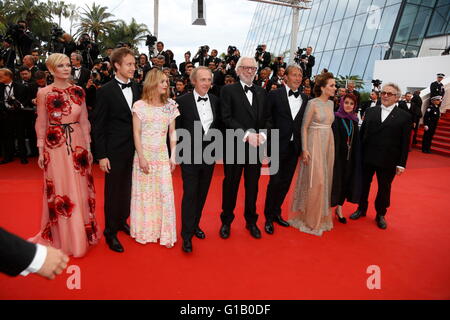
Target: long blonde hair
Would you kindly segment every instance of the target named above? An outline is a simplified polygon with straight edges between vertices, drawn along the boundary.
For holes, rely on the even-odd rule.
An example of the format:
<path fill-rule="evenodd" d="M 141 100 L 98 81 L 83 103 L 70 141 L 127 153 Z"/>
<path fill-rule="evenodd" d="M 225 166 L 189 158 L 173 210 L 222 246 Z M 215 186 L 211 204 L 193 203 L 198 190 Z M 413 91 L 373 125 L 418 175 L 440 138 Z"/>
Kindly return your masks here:
<path fill-rule="evenodd" d="M 160 82 L 165 78 L 167 82 L 167 77 L 161 70 L 157 69 L 153 69 L 147 73 L 143 86 L 142 100 L 146 101 L 148 104 L 154 98 L 158 96 L 157 88 Z M 170 94 L 169 89 L 169 85 L 165 93 L 159 95 L 159 101 L 165 105 L 168 101 Z"/>

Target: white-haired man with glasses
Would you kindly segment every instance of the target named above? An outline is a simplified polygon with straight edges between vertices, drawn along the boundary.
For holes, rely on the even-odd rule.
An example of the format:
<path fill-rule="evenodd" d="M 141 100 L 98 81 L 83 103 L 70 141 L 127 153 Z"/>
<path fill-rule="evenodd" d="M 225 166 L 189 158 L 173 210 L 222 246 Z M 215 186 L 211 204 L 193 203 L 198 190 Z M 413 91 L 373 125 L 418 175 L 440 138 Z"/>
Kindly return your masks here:
<path fill-rule="evenodd" d="M 384 85 L 380 94 L 381 98 L 381 105 L 366 109 L 365 117 L 361 127 L 360 134 L 362 138 L 363 150 L 363 173 L 362 192 L 361 197 L 357 211 L 349 217 L 354 220 L 366 216 L 368 205 L 368 198 L 373 175 L 376 174 L 378 183 L 378 190 L 375 202 L 376 213 L 376 221 L 379 228 L 386 229 L 387 225 L 385 218 L 386 213 L 390 203 L 391 185 L 395 175 L 401 175 L 405 170 L 407 160 L 412 121 L 410 114 L 397 106 L 397 103 L 401 95 L 401 91 L 397 85 L 393 83 L 389 83 Z"/>

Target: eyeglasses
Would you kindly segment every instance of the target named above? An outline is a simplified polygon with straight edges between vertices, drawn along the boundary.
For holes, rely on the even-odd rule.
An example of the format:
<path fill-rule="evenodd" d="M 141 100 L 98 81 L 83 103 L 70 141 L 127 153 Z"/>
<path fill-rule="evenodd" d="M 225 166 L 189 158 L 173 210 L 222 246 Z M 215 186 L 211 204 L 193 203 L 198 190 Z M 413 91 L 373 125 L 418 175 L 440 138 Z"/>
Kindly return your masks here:
<path fill-rule="evenodd" d="M 248 71 L 253 71 L 253 72 L 257 70 L 257 67 L 244 66 L 240 66 L 243 70 Z"/>
<path fill-rule="evenodd" d="M 387 97 L 391 97 L 397 94 L 395 93 L 382 91 L 381 93 L 380 91 L 380 94 L 381 96 L 386 95 Z"/>

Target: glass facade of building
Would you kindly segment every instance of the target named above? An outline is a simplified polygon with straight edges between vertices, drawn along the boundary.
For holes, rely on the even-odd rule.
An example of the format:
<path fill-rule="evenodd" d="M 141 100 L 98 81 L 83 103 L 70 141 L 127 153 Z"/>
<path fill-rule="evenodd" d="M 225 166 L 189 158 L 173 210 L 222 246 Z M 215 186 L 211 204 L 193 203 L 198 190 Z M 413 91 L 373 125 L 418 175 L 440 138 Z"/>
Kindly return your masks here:
<path fill-rule="evenodd" d="M 369 83 L 372 78 L 375 60 L 413 57 L 417 56 L 424 37 L 441 35 L 450 33 L 449 26 L 450 0 L 313 0 L 311 9 L 300 10 L 300 24 L 297 44 L 300 48 L 313 47 L 313 54 L 316 58 L 316 62 L 313 68 L 313 75 L 319 73 L 324 67 L 336 75 L 344 76 L 357 75 Z M 246 55 L 253 55 L 258 44 L 267 44 L 267 50 L 276 56 L 280 55 L 289 56 L 290 42 L 290 34 L 292 26 L 292 9 L 288 7 L 258 3 L 242 53 Z"/>

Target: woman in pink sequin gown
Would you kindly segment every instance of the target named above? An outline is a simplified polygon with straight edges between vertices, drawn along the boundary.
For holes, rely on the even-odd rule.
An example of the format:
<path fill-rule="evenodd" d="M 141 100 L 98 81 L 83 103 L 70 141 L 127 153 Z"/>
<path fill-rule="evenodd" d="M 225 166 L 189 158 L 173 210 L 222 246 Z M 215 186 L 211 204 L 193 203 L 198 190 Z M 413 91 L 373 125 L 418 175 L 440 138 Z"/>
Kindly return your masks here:
<path fill-rule="evenodd" d="M 62 54 L 52 54 L 47 61 L 47 67 L 53 75 L 55 80 L 53 84 L 39 90 L 37 97 L 37 110 L 38 116 L 36 121 L 37 145 L 39 149 L 39 167 L 44 170 L 44 188 L 41 230 L 31 241 L 61 249 L 65 254 L 81 257 L 85 255 L 89 247 L 97 243 L 99 239 L 95 214 L 95 191 L 92 173 L 92 156 L 90 150 L 90 128 L 85 101 L 85 94 L 82 88 L 71 84 L 68 80 L 70 76 L 71 69 L 69 58 Z"/>

